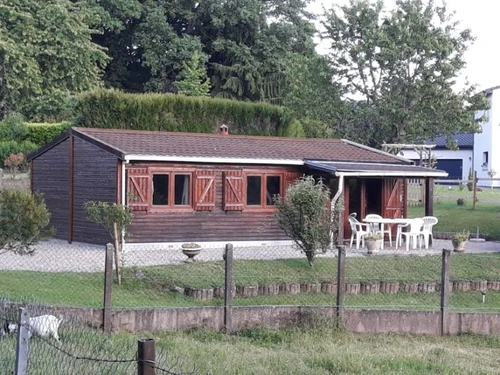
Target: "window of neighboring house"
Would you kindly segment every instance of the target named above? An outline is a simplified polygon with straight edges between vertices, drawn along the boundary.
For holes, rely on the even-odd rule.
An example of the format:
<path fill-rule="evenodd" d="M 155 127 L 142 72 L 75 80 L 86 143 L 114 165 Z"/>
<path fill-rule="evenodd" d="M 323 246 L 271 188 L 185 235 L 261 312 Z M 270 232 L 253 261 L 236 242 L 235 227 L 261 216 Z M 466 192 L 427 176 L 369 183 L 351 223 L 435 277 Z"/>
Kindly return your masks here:
<path fill-rule="evenodd" d="M 487 167 L 488 165 L 489 160 L 488 159 L 488 152 L 483 152 L 483 160 L 482 167 Z"/>
<path fill-rule="evenodd" d="M 275 205 L 274 196 L 281 193 L 281 186 L 282 176 L 274 174 L 262 174 L 247 174 L 246 180 L 247 184 L 246 193 L 246 207 L 260 207 L 273 206 Z"/>
<path fill-rule="evenodd" d="M 152 205 L 155 206 L 160 206 L 174 208 L 179 206 L 183 207 L 191 205 L 191 174 L 175 173 L 163 173 L 161 174 L 153 174 L 153 182 Z"/>

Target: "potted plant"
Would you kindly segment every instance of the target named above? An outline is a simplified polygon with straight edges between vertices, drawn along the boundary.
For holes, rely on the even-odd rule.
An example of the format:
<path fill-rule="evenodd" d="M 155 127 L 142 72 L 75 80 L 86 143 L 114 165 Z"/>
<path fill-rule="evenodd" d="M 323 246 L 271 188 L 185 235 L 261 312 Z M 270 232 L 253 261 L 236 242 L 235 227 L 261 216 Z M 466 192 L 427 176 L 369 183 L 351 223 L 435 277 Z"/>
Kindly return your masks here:
<path fill-rule="evenodd" d="M 185 243 L 181 245 L 181 248 L 182 252 L 189 258 L 184 262 L 188 263 L 195 262 L 194 257 L 199 254 L 201 250 L 201 246 L 199 244 L 195 243 Z"/>
<path fill-rule="evenodd" d="M 366 245 L 368 254 L 372 254 L 373 252 L 381 249 L 382 242 L 384 237 L 382 232 L 372 232 L 364 236 L 364 240 Z"/>
<path fill-rule="evenodd" d="M 454 248 L 454 251 L 459 252 L 464 252 L 465 250 L 465 246 L 469 238 L 470 232 L 463 230 L 462 232 L 454 234 L 451 240 Z"/>

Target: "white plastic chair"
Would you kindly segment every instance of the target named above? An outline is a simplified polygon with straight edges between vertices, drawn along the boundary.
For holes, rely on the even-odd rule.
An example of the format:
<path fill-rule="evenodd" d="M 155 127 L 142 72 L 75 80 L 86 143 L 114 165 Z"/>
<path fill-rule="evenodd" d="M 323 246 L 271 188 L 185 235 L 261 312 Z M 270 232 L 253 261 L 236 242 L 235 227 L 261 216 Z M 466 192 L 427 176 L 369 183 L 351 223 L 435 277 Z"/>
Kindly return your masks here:
<path fill-rule="evenodd" d="M 387 234 L 389 239 L 390 245 L 392 248 L 392 239 L 391 226 L 389 225 L 386 227 L 384 227 L 383 235 Z M 370 223 L 372 233 L 373 232 L 381 232 L 380 225 L 379 223 Z M 377 214 L 370 214 L 365 217 L 365 219 L 373 219 L 377 220 L 378 219 L 382 219 L 382 216 L 381 216 Z"/>
<path fill-rule="evenodd" d="M 423 220 L 423 227 L 421 235 L 422 235 L 424 242 L 425 246 L 425 249 L 428 249 L 430 240 L 431 237 L 433 240 L 433 235 L 432 230 L 433 226 L 438 223 L 438 219 L 435 217 L 431 216 L 427 216 L 422 218 Z"/>
<path fill-rule="evenodd" d="M 400 234 L 399 244 L 401 244 L 402 237 L 405 237 L 406 245 L 406 251 L 409 251 L 410 242 L 412 242 L 412 248 L 416 248 L 417 243 L 421 250 L 421 243 L 420 239 L 422 234 L 423 220 L 422 218 L 415 218 L 417 219 L 412 219 L 406 224 L 400 225 L 398 229 L 401 229 Z M 405 232 L 401 230 L 406 227 L 409 227 L 409 231 Z"/>
<path fill-rule="evenodd" d="M 364 236 L 370 233 L 370 228 L 368 224 L 364 224 L 359 222 L 356 218 L 357 213 L 353 213 L 349 215 L 348 220 L 350 225 L 351 231 L 350 247 L 352 248 L 354 239 L 356 236 L 356 249 L 359 249 L 360 241 L 364 248 Z"/>

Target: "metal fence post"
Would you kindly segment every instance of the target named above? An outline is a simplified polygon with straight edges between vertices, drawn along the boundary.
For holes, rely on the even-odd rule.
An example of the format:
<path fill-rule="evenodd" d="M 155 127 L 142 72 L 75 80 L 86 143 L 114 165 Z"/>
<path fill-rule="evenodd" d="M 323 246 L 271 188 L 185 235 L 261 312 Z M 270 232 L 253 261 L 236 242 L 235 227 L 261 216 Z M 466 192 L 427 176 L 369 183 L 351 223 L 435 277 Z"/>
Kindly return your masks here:
<path fill-rule="evenodd" d="M 224 257 L 225 265 L 225 278 L 224 301 L 224 327 L 226 333 L 232 333 L 233 329 L 232 318 L 232 313 L 233 297 L 232 293 L 233 289 L 233 244 L 226 244 L 225 249 Z"/>
<path fill-rule="evenodd" d="M 28 365 L 29 341 L 29 312 L 23 308 L 19 308 L 17 340 L 16 352 L 15 375 L 27 375 Z"/>
<path fill-rule="evenodd" d="M 112 295 L 113 273 L 113 253 L 114 249 L 112 244 L 108 243 L 106 246 L 105 264 L 104 281 L 104 290 L 103 313 L 103 333 L 111 333 L 112 327 L 111 313 L 112 301 Z"/>
<path fill-rule="evenodd" d="M 156 360 L 155 357 L 155 339 L 138 339 L 138 353 L 137 351 L 138 359 L 138 375 L 155 375 Z"/>
<path fill-rule="evenodd" d="M 342 327 L 344 323 L 344 305 L 345 283 L 345 262 L 346 250 L 344 245 L 337 245 L 338 253 L 338 259 L 337 282 L 337 323 L 339 327 Z"/>
<path fill-rule="evenodd" d="M 450 262 L 450 258 L 451 250 L 443 249 L 442 254 L 441 295 L 440 309 L 441 313 L 440 326 L 441 324 L 441 335 L 443 336 L 448 334 L 448 317 L 449 295 L 449 282 Z"/>

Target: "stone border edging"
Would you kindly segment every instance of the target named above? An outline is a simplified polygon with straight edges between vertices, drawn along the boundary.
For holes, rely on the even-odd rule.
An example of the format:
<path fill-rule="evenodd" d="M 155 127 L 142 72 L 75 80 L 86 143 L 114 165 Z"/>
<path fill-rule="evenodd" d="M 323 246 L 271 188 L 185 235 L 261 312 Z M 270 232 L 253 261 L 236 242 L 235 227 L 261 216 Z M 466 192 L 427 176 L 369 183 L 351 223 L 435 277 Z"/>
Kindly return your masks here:
<path fill-rule="evenodd" d="M 233 297 L 240 298 L 254 297 L 264 295 L 293 295 L 305 293 L 315 293 L 336 294 L 337 290 L 337 282 L 323 282 L 321 283 L 295 283 L 273 284 L 257 285 L 247 286 L 237 285 L 233 290 Z M 439 292 L 441 287 L 440 282 L 429 281 L 415 282 L 390 282 L 382 281 L 375 282 L 346 283 L 345 290 L 346 294 L 374 294 L 421 293 L 430 293 Z M 500 291 L 500 281 L 475 280 L 471 281 L 463 281 L 450 281 L 450 292 L 455 291 Z M 188 287 L 184 289 L 184 295 L 191 297 L 196 300 L 206 301 L 224 297 L 224 287 L 206 288 L 196 288 Z"/>

